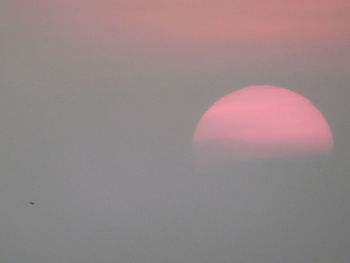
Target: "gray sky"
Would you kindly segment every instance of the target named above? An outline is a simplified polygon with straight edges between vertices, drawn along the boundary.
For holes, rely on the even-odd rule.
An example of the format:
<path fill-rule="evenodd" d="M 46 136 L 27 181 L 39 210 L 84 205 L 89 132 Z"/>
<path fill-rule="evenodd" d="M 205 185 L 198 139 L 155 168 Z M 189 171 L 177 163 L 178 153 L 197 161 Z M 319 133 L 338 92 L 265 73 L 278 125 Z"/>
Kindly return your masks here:
<path fill-rule="evenodd" d="M 349 25 L 350 9 L 348 1 L 314 0 L 286 2 L 270 0 L 263 5 L 256 1 L 178 1 L 106 1 L 42 1 L 0 0 L 0 261 L 6 263 L 93 263 L 97 262 L 148 263 L 224 263 L 228 262 L 291 263 L 348 263 L 350 256 L 350 164 L 350 119 L 349 115 L 350 51 Z M 309 98 L 325 116 L 332 129 L 335 140 L 335 152 L 328 156 L 298 160 L 276 160 L 238 164 L 208 174 L 196 174 L 191 164 L 191 146 L 192 136 L 199 118 L 217 99 L 239 88 L 261 84 L 270 84 L 288 88 Z"/>

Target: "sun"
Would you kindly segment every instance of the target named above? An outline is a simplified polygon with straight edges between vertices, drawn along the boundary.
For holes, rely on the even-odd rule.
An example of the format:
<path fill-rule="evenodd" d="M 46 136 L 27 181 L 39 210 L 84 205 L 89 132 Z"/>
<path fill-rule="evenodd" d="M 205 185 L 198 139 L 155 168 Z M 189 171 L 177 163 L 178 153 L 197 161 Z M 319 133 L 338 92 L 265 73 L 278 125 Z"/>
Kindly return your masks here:
<path fill-rule="evenodd" d="M 195 161 L 200 163 L 207 162 L 246 160 L 295 156 L 316 155 L 330 153 L 334 147 L 332 132 L 324 116 L 310 100 L 297 93 L 285 88 L 264 85 L 262 86 L 251 86 L 233 92 L 225 96 L 212 105 L 199 121 L 193 137 L 193 148 Z"/>

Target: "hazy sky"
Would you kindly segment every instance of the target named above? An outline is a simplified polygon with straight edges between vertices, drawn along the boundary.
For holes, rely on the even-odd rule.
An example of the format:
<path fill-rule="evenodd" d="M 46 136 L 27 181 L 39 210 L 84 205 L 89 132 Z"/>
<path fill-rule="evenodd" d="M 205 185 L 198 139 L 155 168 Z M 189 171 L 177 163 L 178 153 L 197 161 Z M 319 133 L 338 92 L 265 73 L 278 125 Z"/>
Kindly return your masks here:
<path fill-rule="evenodd" d="M 350 139 L 350 86 L 350 3 L 344 0 L 250 1 L 203 0 L 134 1 L 0 0 L 0 261 L 6 263 L 97 263 L 253 263 L 348 263 L 350 256 Z M 212 173 L 195 174 L 191 162 L 191 145 L 193 133 L 202 114 L 219 98 L 242 87 L 266 84 L 281 86 L 308 97 L 325 116 L 331 127 L 335 141 L 335 151 L 331 155 L 299 160 L 284 159 L 230 165 Z"/>

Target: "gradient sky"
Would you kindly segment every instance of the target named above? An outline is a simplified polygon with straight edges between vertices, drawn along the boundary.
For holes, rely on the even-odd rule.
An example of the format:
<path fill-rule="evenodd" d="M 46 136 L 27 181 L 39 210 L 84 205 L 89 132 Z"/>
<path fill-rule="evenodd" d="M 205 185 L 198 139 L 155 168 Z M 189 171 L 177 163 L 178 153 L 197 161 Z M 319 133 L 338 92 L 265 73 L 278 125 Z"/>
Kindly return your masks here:
<path fill-rule="evenodd" d="M 350 164 L 350 119 L 349 115 L 350 81 L 350 3 L 344 0 L 250 1 L 140 1 L 0 0 L 0 261 L 6 263 L 62 263 L 113 263 L 214 263 L 238 262 L 281 263 L 348 263 L 350 256 Z M 199 119 L 213 103 L 226 94 L 247 86 L 265 84 L 285 87 L 310 99 L 325 116 L 334 133 L 335 149 L 333 154 L 322 158 L 286 159 L 230 165 L 214 173 L 196 174 L 192 166 L 191 140 Z"/>

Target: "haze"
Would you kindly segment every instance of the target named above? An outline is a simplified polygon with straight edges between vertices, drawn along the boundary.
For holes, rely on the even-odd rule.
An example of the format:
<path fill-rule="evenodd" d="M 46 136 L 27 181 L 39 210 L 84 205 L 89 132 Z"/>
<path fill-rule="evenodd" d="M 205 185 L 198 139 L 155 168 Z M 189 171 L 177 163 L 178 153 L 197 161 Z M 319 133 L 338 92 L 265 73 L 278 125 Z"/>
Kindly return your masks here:
<path fill-rule="evenodd" d="M 287 1 L 193 1 L 86 1 L 0 0 L 0 255 L 1 263 L 116 263 L 253 263 L 348 263 L 350 256 L 350 163 L 350 105 L 350 72 L 349 1 Z M 318 158 L 284 159 L 232 164 L 199 174 L 193 170 L 191 147 L 192 137 L 199 119 L 210 106 L 221 97 L 243 87 L 264 84 L 285 87 L 309 98 L 324 115 L 333 131 L 335 146 L 333 154 Z"/>

